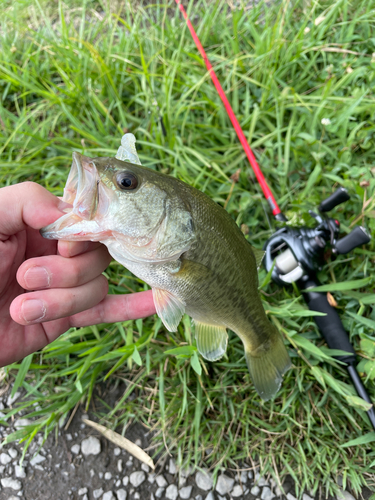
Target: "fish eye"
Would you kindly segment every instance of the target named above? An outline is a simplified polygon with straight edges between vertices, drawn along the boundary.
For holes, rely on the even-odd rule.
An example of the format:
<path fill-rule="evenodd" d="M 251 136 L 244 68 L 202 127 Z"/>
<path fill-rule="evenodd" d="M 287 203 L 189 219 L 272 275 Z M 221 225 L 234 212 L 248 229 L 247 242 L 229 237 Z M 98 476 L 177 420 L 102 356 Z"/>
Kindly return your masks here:
<path fill-rule="evenodd" d="M 138 185 L 138 180 L 136 176 L 133 173 L 129 172 L 121 172 L 116 175 L 116 181 L 119 188 L 123 190 L 134 190 Z"/>

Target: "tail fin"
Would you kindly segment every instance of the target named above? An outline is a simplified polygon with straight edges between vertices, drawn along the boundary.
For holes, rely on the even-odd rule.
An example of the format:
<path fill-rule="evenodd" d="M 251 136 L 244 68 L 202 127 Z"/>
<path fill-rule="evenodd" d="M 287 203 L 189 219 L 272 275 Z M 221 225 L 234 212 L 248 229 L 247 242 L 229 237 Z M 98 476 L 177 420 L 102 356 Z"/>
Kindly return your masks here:
<path fill-rule="evenodd" d="M 245 355 L 250 375 L 256 390 L 261 398 L 266 401 L 275 396 L 281 386 L 283 374 L 290 368 L 291 362 L 281 336 L 274 326 L 270 325 L 275 330 L 275 334 L 272 334 L 268 341 L 257 348 L 256 351 L 251 351 L 245 345 Z"/>

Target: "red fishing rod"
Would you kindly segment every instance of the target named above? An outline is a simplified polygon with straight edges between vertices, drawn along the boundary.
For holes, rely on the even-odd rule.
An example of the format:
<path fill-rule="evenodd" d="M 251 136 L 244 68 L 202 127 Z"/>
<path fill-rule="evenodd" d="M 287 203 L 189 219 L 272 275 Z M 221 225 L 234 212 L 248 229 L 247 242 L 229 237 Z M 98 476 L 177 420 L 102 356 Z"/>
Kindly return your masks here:
<path fill-rule="evenodd" d="M 247 141 L 243 131 L 227 98 L 223 89 L 200 41 L 194 29 L 180 0 L 175 0 L 186 21 L 194 41 L 198 49 L 202 56 L 208 71 L 222 101 L 235 130 L 240 141 L 265 197 L 269 204 L 275 219 L 281 221 L 286 221 L 287 219 L 281 211 L 268 185 L 262 172 L 250 147 Z"/>
<path fill-rule="evenodd" d="M 372 405 L 371 401 L 356 369 L 356 354 L 337 312 L 328 302 L 326 293 L 317 292 L 313 290 L 320 285 L 316 275 L 324 263 L 324 256 L 327 244 L 331 247 L 333 254 L 345 254 L 357 247 L 370 242 L 370 237 L 364 228 L 359 226 L 343 238 L 338 240 L 340 225 L 336 219 L 329 218 L 324 214 L 349 199 L 349 193 L 341 187 L 319 205 L 319 214 L 309 211 L 310 215 L 315 218 L 317 223 L 314 228 L 304 227 L 296 228 L 284 227 L 276 231 L 264 245 L 265 255 L 264 263 L 268 273 L 272 268 L 272 279 L 281 286 L 295 282 L 300 289 L 304 291 L 304 297 L 310 310 L 322 313 L 326 316 L 315 316 L 314 319 L 322 335 L 331 349 L 343 351 L 341 355 L 334 357 L 344 364 L 351 378 L 358 395 L 364 400 Z M 281 211 L 268 185 L 213 68 L 180 0 L 175 0 L 186 21 L 191 34 L 227 112 L 252 168 L 276 220 L 281 221 L 287 220 Z M 367 412 L 371 425 L 375 430 L 375 411 L 373 405 Z"/>

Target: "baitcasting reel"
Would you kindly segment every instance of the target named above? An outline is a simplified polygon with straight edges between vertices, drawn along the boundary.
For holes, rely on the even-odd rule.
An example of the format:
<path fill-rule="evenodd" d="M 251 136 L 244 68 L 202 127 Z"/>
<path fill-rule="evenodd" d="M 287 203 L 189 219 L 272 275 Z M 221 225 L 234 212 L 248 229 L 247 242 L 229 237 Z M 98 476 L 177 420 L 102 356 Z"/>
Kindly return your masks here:
<path fill-rule="evenodd" d="M 363 244 L 369 243 L 371 238 L 363 227 L 358 226 L 349 234 L 342 239 L 338 239 L 340 226 L 339 221 L 322 215 L 338 205 L 348 200 L 349 196 L 346 190 L 341 187 L 319 205 L 319 215 L 311 211 L 309 213 L 318 221 L 315 228 L 302 227 L 298 229 L 285 227 L 277 231 L 265 244 L 265 267 L 269 273 L 275 260 L 275 265 L 272 272 L 272 279 L 278 284 L 282 286 L 289 283 L 295 282 L 300 289 L 304 291 L 303 296 L 310 310 L 325 314 L 313 317 L 330 349 L 341 350 L 344 354 L 334 357 L 343 362 L 351 378 L 358 395 L 367 402 L 372 404 L 356 368 L 356 354 L 337 312 L 329 303 L 325 293 L 314 291 L 320 284 L 315 273 L 321 269 L 324 261 L 324 253 L 328 243 L 331 247 L 333 253 L 344 254 Z M 371 425 L 375 430 L 375 411 L 373 405 L 367 412 Z"/>
<path fill-rule="evenodd" d="M 314 274 L 321 269 L 324 262 L 324 253 L 328 243 L 332 249 L 332 253 L 345 254 L 357 247 L 370 242 L 370 237 L 362 226 L 358 226 L 349 234 L 338 240 L 340 225 L 336 219 L 324 217 L 324 213 L 329 211 L 338 205 L 345 202 L 350 198 L 347 190 L 341 187 L 319 205 L 319 214 L 309 211 L 310 215 L 316 219 L 317 223 L 315 228 L 302 227 L 297 229 L 288 227 L 281 228 L 273 234 L 264 247 L 265 252 L 264 263 L 268 273 L 271 268 L 275 259 L 275 264 L 272 274 L 272 279 L 281 286 L 290 283 L 299 281 L 303 276 Z"/>

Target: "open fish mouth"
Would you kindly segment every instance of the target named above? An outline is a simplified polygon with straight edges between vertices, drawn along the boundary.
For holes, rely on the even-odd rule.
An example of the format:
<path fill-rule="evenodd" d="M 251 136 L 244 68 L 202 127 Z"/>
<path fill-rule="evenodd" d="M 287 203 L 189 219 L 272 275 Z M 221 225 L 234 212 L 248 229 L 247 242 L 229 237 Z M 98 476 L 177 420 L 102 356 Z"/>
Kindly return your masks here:
<path fill-rule="evenodd" d="M 97 220 L 97 215 L 105 215 L 109 206 L 109 197 L 107 191 L 101 182 L 97 168 L 93 159 L 86 157 L 77 152 L 73 152 L 73 160 L 65 188 L 62 200 L 72 205 L 72 208 L 65 209 L 66 214 L 53 223 L 41 229 L 40 232 L 42 236 L 49 239 L 82 240 L 90 240 L 97 241 L 101 239 L 102 231 Z"/>

